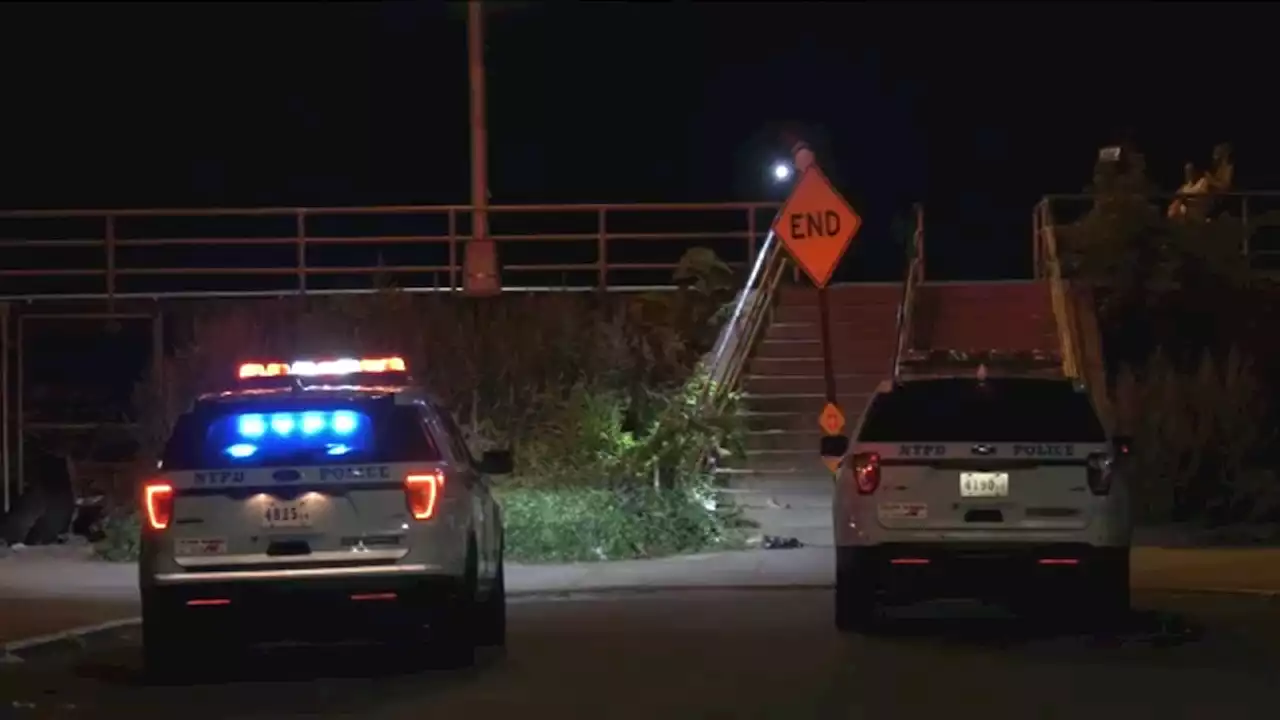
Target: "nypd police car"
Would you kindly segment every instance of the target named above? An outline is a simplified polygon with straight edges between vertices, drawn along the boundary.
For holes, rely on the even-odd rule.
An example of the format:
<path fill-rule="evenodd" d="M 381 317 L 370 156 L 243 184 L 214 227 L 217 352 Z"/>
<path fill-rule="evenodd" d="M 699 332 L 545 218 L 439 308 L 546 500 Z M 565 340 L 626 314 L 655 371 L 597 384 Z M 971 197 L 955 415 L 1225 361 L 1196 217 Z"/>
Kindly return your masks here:
<path fill-rule="evenodd" d="M 1037 605 L 1053 597 L 1066 602 L 1069 613 L 1115 619 L 1129 609 L 1130 498 L 1125 478 L 1130 443 L 1122 438 L 1109 440 L 1088 393 L 1069 379 L 1020 375 L 993 378 L 982 365 L 966 375 L 930 375 L 881 384 L 853 432 L 851 445 L 837 477 L 833 507 L 837 566 L 836 625 L 843 631 L 867 629 L 884 605 L 947 597 L 988 598 Z"/>
<path fill-rule="evenodd" d="M 510 453 L 495 452 L 473 459 L 453 418 L 410 381 L 402 358 L 374 358 L 244 364 L 232 389 L 202 397 L 176 422 L 155 476 L 142 486 L 143 531 L 140 570 L 145 661 L 152 670 L 172 669 L 213 648 L 258 641 L 368 638 L 394 640 L 406 646 L 446 652 L 455 660 L 469 662 L 476 644 L 501 645 L 506 638 L 502 514 L 490 491 L 490 476 L 511 472 Z"/>

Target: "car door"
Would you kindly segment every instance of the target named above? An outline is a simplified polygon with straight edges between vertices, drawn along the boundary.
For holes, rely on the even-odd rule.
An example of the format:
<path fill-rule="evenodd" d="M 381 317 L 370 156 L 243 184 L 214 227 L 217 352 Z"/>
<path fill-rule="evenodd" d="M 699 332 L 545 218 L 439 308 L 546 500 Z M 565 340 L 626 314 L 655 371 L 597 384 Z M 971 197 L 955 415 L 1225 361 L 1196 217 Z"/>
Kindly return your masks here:
<path fill-rule="evenodd" d="M 478 464 L 471 454 L 463 433 L 449 413 L 438 407 L 435 412 L 437 422 L 446 438 L 450 453 L 459 469 L 469 479 L 473 508 L 473 518 L 477 532 L 479 576 L 488 579 L 496 573 L 498 536 L 495 527 L 495 504 L 487 476 L 481 472 Z"/>

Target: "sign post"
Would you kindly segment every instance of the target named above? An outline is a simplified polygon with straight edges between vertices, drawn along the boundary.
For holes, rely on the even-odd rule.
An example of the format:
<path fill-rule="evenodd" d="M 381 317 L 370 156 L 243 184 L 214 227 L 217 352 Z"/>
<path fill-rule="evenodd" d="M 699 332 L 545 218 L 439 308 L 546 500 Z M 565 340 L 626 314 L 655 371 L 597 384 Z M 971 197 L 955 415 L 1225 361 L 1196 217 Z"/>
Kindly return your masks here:
<path fill-rule="evenodd" d="M 860 228 L 862 221 L 859 215 L 839 193 L 814 161 L 814 154 L 805 143 L 798 143 L 793 150 L 798 181 L 775 221 L 773 229 L 797 265 L 810 277 L 817 289 L 821 343 L 823 358 L 826 404 L 819 417 L 819 424 L 825 434 L 821 447 L 824 462 L 833 473 L 843 455 L 845 418 L 839 407 L 832 355 L 830 310 L 827 287 L 833 274 Z"/>

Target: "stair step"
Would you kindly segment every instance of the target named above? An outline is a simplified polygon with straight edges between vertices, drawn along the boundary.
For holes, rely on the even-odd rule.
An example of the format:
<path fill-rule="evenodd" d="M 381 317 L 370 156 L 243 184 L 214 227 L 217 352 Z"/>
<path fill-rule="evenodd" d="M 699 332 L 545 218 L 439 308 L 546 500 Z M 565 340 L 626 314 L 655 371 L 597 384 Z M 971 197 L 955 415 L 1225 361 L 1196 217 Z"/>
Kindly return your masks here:
<path fill-rule="evenodd" d="M 743 399 L 745 407 L 752 412 L 782 413 L 798 415 L 808 414 L 810 418 L 808 422 L 815 423 L 826 402 L 825 393 L 774 395 L 756 395 L 745 393 Z M 872 393 L 855 394 L 851 393 L 839 393 L 838 404 L 847 419 L 859 416 L 865 408 Z"/>
<path fill-rule="evenodd" d="M 825 394 L 826 384 L 824 376 L 820 374 L 803 376 L 776 376 L 751 374 L 744 379 L 743 388 L 745 392 L 757 395 Z M 835 379 L 836 389 L 840 392 L 863 394 L 874 392 L 880 382 L 884 379 L 883 374 L 859 374 L 837 373 Z"/>
<path fill-rule="evenodd" d="M 836 366 L 847 372 L 887 372 L 896 344 L 896 339 L 877 338 L 859 339 L 837 336 L 832 338 L 831 354 Z M 767 337 L 757 345 L 755 358 L 781 358 L 820 359 L 824 356 L 820 339 L 775 339 Z"/>
<path fill-rule="evenodd" d="M 896 320 L 899 303 L 896 299 L 893 303 L 883 303 L 859 305 L 848 305 L 831 308 L 833 320 L 852 323 L 871 321 Z M 774 308 L 773 317 L 775 322 L 817 323 L 820 319 L 820 312 L 817 305 L 785 305 L 781 304 Z"/>
<path fill-rule="evenodd" d="M 831 334 L 833 338 L 839 337 L 866 338 L 870 337 L 885 338 L 896 338 L 896 318 L 874 318 L 860 321 L 832 321 Z M 767 328 L 765 337 L 769 339 L 794 339 L 817 340 L 821 338 L 821 326 L 817 321 L 809 322 L 779 322 L 775 321 Z"/>
<path fill-rule="evenodd" d="M 779 429 L 749 432 L 746 437 L 745 444 L 748 454 L 764 451 L 776 451 L 817 452 L 822 433 L 815 419 L 810 418 L 810 428 L 804 429 Z"/>
<path fill-rule="evenodd" d="M 825 371 L 823 358 L 819 357 L 753 357 L 746 368 L 749 375 L 776 377 L 822 377 Z M 885 360 L 884 367 L 872 372 L 859 372 L 846 367 L 847 363 L 843 363 L 833 357 L 838 377 L 853 377 L 861 375 L 876 377 L 883 379 L 888 377 L 888 359 Z"/>

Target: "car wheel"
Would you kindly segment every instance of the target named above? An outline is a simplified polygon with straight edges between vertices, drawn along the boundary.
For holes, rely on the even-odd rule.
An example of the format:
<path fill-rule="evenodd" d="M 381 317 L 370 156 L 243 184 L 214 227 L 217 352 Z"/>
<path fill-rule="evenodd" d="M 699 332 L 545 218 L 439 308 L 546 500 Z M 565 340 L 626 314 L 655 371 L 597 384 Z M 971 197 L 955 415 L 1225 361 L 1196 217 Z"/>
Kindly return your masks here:
<path fill-rule="evenodd" d="M 869 572 L 865 562 L 861 562 L 855 550 L 846 548 L 837 548 L 837 558 L 835 600 L 835 625 L 840 632 L 853 633 L 870 632 L 874 627 L 878 612 L 877 591 L 877 583 L 873 573 Z"/>
<path fill-rule="evenodd" d="M 181 671 L 186 667 L 182 660 L 184 653 L 178 635 L 180 631 L 178 624 L 156 611 L 150 612 L 144 611 L 142 625 L 143 668 L 147 677 L 154 681 L 167 681 L 179 679 Z"/>
<path fill-rule="evenodd" d="M 447 611 L 435 623 L 431 630 L 432 656 L 444 666 L 454 668 L 470 666 L 474 663 L 477 637 L 478 605 L 477 601 L 478 569 L 478 556 L 475 540 L 470 538 L 468 545 L 464 575 Z"/>
<path fill-rule="evenodd" d="M 506 611 L 505 574 L 503 556 L 503 539 L 499 546 L 496 571 L 490 590 L 481 607 L 478 620 L 478 644 L 497 648 L 505 646 L 506 636 Z"/>
<path fill-rule="evenodd" d="M 1105 628 L 1110 628 L 1124 622 L 1131 611 L 1130 566 L 1128 548 L 1101 551 L 1100 556 L 1089 578 L 1088 596 L 1090 601 L 1091 621 Z"/>

